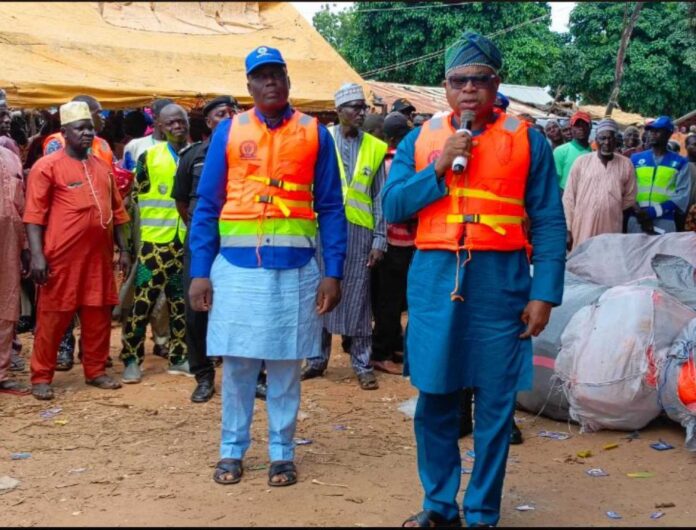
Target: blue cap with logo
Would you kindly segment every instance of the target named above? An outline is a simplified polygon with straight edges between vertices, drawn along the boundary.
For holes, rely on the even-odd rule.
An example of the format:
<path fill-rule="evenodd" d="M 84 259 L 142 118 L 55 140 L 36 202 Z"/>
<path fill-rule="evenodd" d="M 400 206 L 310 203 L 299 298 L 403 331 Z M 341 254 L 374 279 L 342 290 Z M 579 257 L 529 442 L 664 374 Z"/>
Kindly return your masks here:
<path fill-rule="evenodd" d="M 247 56 L 245 60 L 246 76 L 259 67 L 268 64 L 277 64 L 287 66 L 279 50 L 268 46 L 259 46 L 250 53 Z"/>
<path fill-rule="evenodd" d="M 645 129 L 664 129 L 670 132 L 674 132 L 674 126 L 670 117 L 665 115 L 663 115 L 658 117 L 654 120 L 648 124 L 646 124 Z"/>

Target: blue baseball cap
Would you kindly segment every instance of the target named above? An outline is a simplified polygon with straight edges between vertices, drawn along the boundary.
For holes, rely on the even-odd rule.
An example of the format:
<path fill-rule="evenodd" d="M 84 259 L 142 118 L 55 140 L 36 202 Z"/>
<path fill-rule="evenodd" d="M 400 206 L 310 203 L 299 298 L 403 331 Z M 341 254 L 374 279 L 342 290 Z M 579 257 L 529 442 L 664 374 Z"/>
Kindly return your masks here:
<path fill-rule="evenodd" d="M 494 105 L 495 106 L 502 109 L 503 111 L 507 109 L 510 103 L 509 99 L 503 94 L 499 92 L 497 92 L 496 99 Z"/>
<path fill-rule="evenodd" d="M 650 123 L 646 124 L 645 129 L 664 129 L 670 132 L 674 132 L 674 126 L 670 117 L 665 115 L 663 115 L 658 117 Z"/>
<path fill-rule="evenodd" d="M 259 46 L 250 53 L 247 56 L 245 60 L 246 76 L 259 67 L 268 64 L 278 64 L 283 66 L 287 66 L 279 50 L 277 49 L 266 46 Z"/>

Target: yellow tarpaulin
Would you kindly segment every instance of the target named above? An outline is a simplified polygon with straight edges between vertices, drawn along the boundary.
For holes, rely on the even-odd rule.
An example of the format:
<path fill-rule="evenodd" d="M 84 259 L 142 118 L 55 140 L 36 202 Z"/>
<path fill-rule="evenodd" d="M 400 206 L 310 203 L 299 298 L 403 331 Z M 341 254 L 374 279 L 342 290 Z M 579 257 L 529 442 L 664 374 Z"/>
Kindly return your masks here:
<path fill-rule="evenodd" d="M 334 109 L 333 94 L 344 82 L 356 82 L 367 88 L 363 80 L 296 10 L 287 2 L 252 2 L 236 3 L 214 2 L 9 2 L 0 4 L 0 86 L 6 89 L 10 107 L 41 108 L 60 105 L 80 93 L 92 94 L 108 109 L 148 105 L 154 97 L 170 97 L 187 106 L 195 105 L 204 99 L 224 94 L 232 95 L 243 105 L 253 104 L 246 88 L 244 58 L 255 47 L 265 45 L 279 48 L 287 63 L 292 86 L 291 103 L 304 111 L 326 111 Z"/>

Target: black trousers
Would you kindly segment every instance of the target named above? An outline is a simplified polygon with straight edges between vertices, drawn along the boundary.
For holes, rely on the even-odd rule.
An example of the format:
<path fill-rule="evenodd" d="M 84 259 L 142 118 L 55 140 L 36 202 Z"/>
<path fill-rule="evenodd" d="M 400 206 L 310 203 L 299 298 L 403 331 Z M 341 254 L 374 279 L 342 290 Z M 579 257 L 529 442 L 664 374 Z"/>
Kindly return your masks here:
<path fill-rule="evenodd" d="M 415 248 L 414 246 L 404 247 L 389 245 L 383 260 L 374 270 L 377 282 L 376 295 L 373 299 L 374 324 L 373 335 L 373 352 L 372 359 L 376 361 L 391 360 L 395 351 L 403 351 L 403 339 L 401 321 L 401 313 L 406 307 L 407 274 Z"/>
<path fill-rule="evenodd" d="M 191 258 L 188 236 L 187 232 L 184 248 L 183 276 L 184 290 L 185 311 L 186 333 L 185 337 L 188 353 L 189 367 L 191 372 L 195 375 L 197 382 L 207 379 L 211 381 L 214 380 L 215 373 L 214 364 L 207 356 L 206 340 L 208 320 L 208 311 L 201 312 L 192 310 L 188 293 L 191 282 L 190 271 L 190 264 Z"/>

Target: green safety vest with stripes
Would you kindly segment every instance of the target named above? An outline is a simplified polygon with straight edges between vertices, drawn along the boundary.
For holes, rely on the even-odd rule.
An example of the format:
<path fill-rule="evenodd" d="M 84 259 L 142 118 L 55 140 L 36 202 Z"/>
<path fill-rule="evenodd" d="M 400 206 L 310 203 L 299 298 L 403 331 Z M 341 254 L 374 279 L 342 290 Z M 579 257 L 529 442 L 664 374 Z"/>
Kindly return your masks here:
<path fill-rule="evenodd" d="M 348 184 L 341 155 L 335 142 L 341 179 L 346 218 L 354 224 L 372 230 L 374 229 L 373 205 L 370 191 L 374 177 L 383 161 L 389 145 L 368 133 L 364 133 L 360 147 L 351 182 Z M 329 131 L 335 139 L 336 127 L 330 127 Z"/>
<path fill-rule="evenodd" d="M 676 188 L 676 177 L 684 162 L 683 158 L 670 152 L 665 153 L 659 165 L 655 163 L 652 150 L 634 154 L 631 159 L 636 169 L 637 185 L 637 191 L 636 200 L 641 207 L 653 206 L 671 200 Z"/>
<path fill-rule="evenodd" d="M 175 201 L 171 195 L 178 163 L 171 152 L 168 142 L 162 142 L 146 150 L 146 163 L 150 184 L 149 191 L 137 195 L 140 218 L 140 227 L 141 241 L 160 244 L 171 243 L 178 234 L 180 242 L 184 241 L 186 227 L 177 210 Z"/>

